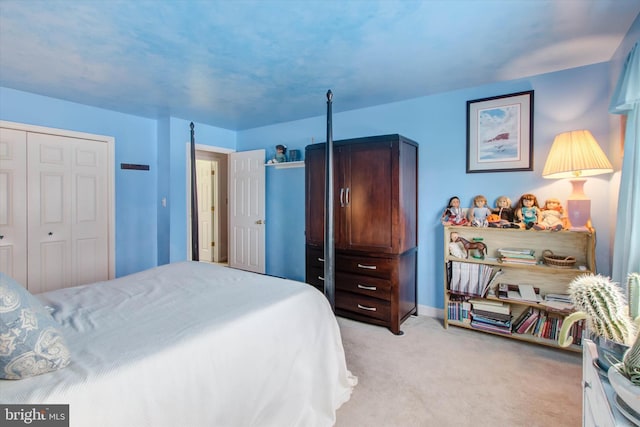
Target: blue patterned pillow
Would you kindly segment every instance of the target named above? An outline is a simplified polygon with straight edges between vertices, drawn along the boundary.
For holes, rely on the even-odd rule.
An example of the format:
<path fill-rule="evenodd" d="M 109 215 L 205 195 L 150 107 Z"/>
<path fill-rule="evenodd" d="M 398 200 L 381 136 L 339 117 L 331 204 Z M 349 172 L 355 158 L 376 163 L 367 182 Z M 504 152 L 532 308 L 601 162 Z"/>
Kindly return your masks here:
<path fill-rule="evenodd" d="M 68 365 L 70 361 L 70 354 L 66 345 L 59 326 L 38 299 L 31 294 L 23 287 L 8 276 L 0 272 L 0 378 L 9 379 L 21 379 L 60 369 Z"/>

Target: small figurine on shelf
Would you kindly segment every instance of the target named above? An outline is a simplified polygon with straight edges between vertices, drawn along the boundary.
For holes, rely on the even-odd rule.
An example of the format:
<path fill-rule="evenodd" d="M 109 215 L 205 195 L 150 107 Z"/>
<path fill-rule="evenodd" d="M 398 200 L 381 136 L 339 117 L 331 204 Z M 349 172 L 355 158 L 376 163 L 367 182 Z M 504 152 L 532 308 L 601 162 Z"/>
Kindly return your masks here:
<path fill-rule="evenodd" d="M 450 235 L 450 242 L 448 246 L 449 250 L 449 253 L 453 256 L 457 258 L 464 258 L 466 257 L 464 249 L 461 242 L 458 241 L 459 234 L 453 231 Z"/>
<path fill-rule="evenodd" d="M 559 199 L 555 198 L 550 198 L 546 200 L 544 207 L 541 210 L 538 222 L 532 227 L 537 230 L 544 230 L 559 231 L 566 227 L 567 220 L 563 208 Z"/>
<path fill-rule="evenodd" d="M 268 164 L 271 164 L 287 162 L 286 154 L 287 148 L 285 145 L 279 144 L 277 145 L 276 146 L 276 153 L 274 157 L 267 161 Z"/>
<path fill-rule="evenodd" d="M 530 229 L 537 223 L 541 211 L 537 200 L 536 196 L 530 193 L 526 193 L 521 196 L 516 206 L 515 210 L 516 218 L 520 224 L 520 228 Z"/>
<path fill-rule="evenodd" d="M 469 211 L 469 220 L 472 226 L 477 227 L 488 227 L 488 222 L 487 218 L 491 213 L 491 209 L 486 206 L 487 200 L 483 195 L 477 195 L 474 199 L 474 206 Z"/>
<path fill-rule="evenodd" d="M 279 144 L 277 146 L 276 144 L 276 149 L 275 162 L 279 163 L 288 161 L 286 159 L 286 152 L 287 148 L 285 145 Z"/>
<path fill-rule="evenodd" d="M 460 206 L 460 199 L 456 196 L 454 196 L 449 199 L 448 205 L 445 209 L 442 215 L 441 221 L 443 225 L 466 225 L 467 221 Z"/>
<path fill-rule="evenodd" d="M 506 196 L 501 196 L 496 199 L 495 205 L 495 209 L 492 209 L 493 215 L 488 218 L 489 222 L 489 227 L 506 228 L 519 228 L 519 226 L 514 223 L 514 211 L 512 207 L 512 203 L 510 198 Z"/>

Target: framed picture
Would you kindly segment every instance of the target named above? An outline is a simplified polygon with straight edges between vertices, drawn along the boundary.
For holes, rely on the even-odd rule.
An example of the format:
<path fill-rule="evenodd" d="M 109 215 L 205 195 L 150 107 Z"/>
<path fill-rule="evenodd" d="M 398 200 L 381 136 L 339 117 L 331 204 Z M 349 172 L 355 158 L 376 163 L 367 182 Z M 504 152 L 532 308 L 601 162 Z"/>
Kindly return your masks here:
<path fill-rule="evenodd" d="M 467 158 L 466 173 L 522 171 L 533 171 L 533 105 L 534 91 L 527 91 L 505 95 L 467 101 Z"/>

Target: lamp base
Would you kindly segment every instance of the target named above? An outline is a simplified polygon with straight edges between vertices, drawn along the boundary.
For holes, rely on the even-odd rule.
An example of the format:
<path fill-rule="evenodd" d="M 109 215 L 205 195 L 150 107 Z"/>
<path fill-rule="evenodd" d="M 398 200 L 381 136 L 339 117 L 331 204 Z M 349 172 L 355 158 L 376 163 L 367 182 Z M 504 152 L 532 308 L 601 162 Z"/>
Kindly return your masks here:
<path fill-rule="evenodd" d="M 567 202 L 568 217 L 571 224 L 570 230 L 575 231 L 585 231 L 589 230 L 588 226 L 590 219 L 590 213 L 591 199 L 569 199 Z"/>

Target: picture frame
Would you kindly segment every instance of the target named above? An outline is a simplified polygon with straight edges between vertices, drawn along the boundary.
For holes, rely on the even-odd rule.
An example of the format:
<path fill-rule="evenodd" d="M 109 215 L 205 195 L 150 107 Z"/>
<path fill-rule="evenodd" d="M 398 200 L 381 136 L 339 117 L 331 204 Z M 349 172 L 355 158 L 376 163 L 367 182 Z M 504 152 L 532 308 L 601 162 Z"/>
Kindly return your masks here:
<path fill-rule="evenodd" d="M 467 154 L 466 173 L 472 173 L 526 171 L 533 171 L 533 122 L 534 90 L 467 101 Z"/>

